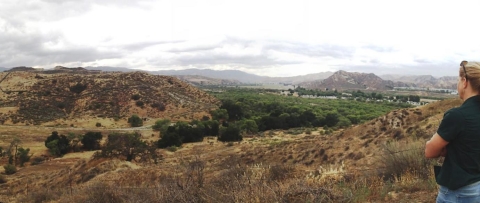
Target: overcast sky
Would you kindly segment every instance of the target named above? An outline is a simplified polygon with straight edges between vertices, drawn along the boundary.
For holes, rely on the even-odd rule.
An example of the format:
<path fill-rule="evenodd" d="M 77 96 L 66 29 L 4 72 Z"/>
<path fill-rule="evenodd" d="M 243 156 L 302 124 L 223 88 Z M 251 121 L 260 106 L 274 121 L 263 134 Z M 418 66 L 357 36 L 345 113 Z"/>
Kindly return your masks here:
<path fill-rule="evenodd" d="M 143 0 L 0 0 L 0 67 L 29 66 L 39 68 L 52 68 L 58 65 L 69 67 L 109 66 L 151 70 L 206 68 L 218 70 L 233 69 L 261 75 L 274 76 L 291 76 L 338 70 L 384 74 L 403 74 L 416 75 L 427 74 L 435 76 L 458 75 L 458 65 L 461 60 L 480 60 L 480 37 L 478 25 L 480 1 L 437 1 L 417 0 L 413 1 L 329 0 L 295 0 L 289 1 L 271 0 L 185 0 L 165 1 Z"/>

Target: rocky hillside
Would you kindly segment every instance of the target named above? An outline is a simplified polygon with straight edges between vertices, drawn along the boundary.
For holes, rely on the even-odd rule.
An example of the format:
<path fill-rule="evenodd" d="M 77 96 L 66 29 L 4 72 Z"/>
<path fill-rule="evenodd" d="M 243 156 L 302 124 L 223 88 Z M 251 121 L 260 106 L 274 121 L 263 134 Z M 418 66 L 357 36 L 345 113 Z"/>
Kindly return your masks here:
<path fill-rule="evenodd" d="M 120 119 L 129 117 L 134 114 L 146 118 L 192 119 L 199 114 L 207 112 L 213 108 L 217 108 L 219 101 L 206 93 L 174 77 L 154 75 L 142 72 L 120 73 L 103 73 L 99 71 L 90 71 L 78 68 L 71 69 L 59 67 L 53 70 L 45 71 L 13 71 L 0 73 L 0 122 L 5 124 L 40 124 L 61 119 L 66 120 L 81 118 L 105 118 Z"/>
<path fill-rule="evenodd" d="M 311 82 L 300 83 L 300 87 L 301 86 L 314 89 L 345 90 L 359 89 L 362 90 L 389 90 L 395 87 L 416 86 L 413 84 L 409 84 L 401 82 L 386 81 L 372 73 L 362 73 L 341 71 L 337 71 L 331 76 L 323 80 L 318 80 Z"/>

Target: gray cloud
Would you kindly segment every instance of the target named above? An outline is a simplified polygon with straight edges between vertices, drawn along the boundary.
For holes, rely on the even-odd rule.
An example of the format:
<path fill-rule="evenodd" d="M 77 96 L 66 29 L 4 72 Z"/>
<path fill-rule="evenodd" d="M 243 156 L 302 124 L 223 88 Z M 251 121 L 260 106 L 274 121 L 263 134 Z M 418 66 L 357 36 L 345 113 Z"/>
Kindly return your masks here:
<path fill-rule="evenodd" d="M 229 65 L 241 65 L 258 69 L 272 66 L 298 64 L 305 63 L 302 60 L 294 58 L 293 56 L 317 58 L 328 57 L 343 59 L 352 57 L 355 50 L 353 47 L 347 47 L 329 44 L 315 45 L 291 41 L 261 40 L 251 40 L 229 37 L 227 37 L 223 40 L 218 42 L 201 44 L 197 44 L 189 42 L 184 42 L 178 43 L 176 47 L 166 51 L 172 53 L 176 56 L 166 64 L 165 60 L 152 60 L 151 63 L 162 66 L 162 65 L 203 66 L 224 64 Z M 227 47 L 234 47 L 245 50 L 252 49 L 256 50 L 249 53 L 231 53 Z M 278 57 L 277 53 L 293 55 L 289 58 Z"/>
<path fill-rule="evenodd" d="M 375 65 L 370 65 L 348 66 L 340 66 L 336 68 L 339 70 L 343 70 L 352 72 L 356 72 L 373 73 L 377 75 L 393 74 L 402 75 L 431 75 L 435 77 L 448 76 L 453 76 L 458 75 L 455 64 L 451 63 L 443 63 L 439 64 L 429 63 L 427 64 L 412 65 L 408 65 L 388 66 L 379 64 Z"/>
<path fill-rule="evenodd" d="M 68 41 L 61 31 L 36 30 L 29 22 L 52 22 L 67 18 L 86 14 L 96 5 L 124 8 L 150 9 L 148 4 L 154 0 L 133 1 L 129 0 L 25 0 L 20 4 L 14 0 L 2 0 L 0 7 L 0 67 L 31 66 L 41 66 L 55 64 L 82 62 L 92 63 L 104 59 L 120 59 L 117 64 L 130 67 L 129 61 L 121 59 L 129 58 L 132 54 L 149 47 L 166 45 L 161 49 L 145 54 L 145 58 L 138 59 L 138 61 L 148 60 L 147 66 L 166 68 L 174 66 L 190 66 L 206 68 L 215 65 L 223 65 L 248 69 L 261 69 L 287 65 L 304 64 L 306 60 L 320 61 L 324 59 L 343 61 L 347 61 L 355 57 L 356 47 L 331 44 L 310 44 L 292 40 L 284 41 L 269 39 L 259 40 L 245 39 L 229 36 L 220 41 L 210 42 L 175 41 L 142 41 L 134 43 L 103 47 L 74 45 Z M 413 62 L 419 65 L 392 67 L 382 65 L 378 59 L 365 59 L 362 63 L 370 65 L 336 67 L 343 70 L 362 72 L 370 72 L 378 74 L 396 73 L 403 74 L 420 74 L 455 75 L 455 64 L 436 64 L 430 60 L 418 57 Z M 360 47 L 382 53 L 399 51 L 394 48 L 374 45 L 369 45 Z M 62 44 L 61 48 L 53 49 L 50 45 Z M 231 51 L 233 46 L 236 51 Z M 442 72 L 438 70 L 447 70 Z"/>
<path fill-rule="evenodd" d="M 269 41 L 269 43 L 266 47 L 266 49 L 272 49 L 280 51 L 289 53 L 293 53 L 307 56 L 312 57 L 323 57 L 327 56 L 335 58 L 347 58 L 352 57 L 355 50 L 353 47 L 340 46 L 340 45 L 327 44 L 315 45 L 297 42 L 287 42 L 273 41 Z"/>
<path fill-rule="evenodd" d="M 68 46 L 61 49 L 50 49 L 47 44 L 69 43 L 64 40 L 63 35 L 57 32 L 52 32 L 48 34 L 41 34 L 39 31 L 35 32 L 27 32 L 18 29 L 13 32 L 1 32 L 0 35 L 0 56 L 1 65 L 7 67 L 12 67 L 24 65 L 29 66 L 34 66 L 45 65 L 55 63 L 82 62 L 92 61 L 101 59 L 122 57 L 123 53 L 118 51 L 112 52 L 98 51 L 96 47 L 82 47 Z"/>

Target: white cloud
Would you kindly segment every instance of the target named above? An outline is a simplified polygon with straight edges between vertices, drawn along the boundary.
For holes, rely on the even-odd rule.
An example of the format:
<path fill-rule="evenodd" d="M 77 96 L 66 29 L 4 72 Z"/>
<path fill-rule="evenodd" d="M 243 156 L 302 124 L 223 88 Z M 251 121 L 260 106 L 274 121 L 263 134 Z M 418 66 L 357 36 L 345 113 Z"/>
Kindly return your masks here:
<path fill-rule="evenodd" d="M 192 68 L 237 69 L 262 75 L 287 76 L 337 70 L 375 71 L 389 73 L 421 72 L 437 76 L 446 75 L 455 75 L 455 68 L 462 59 L 474 61 L 480 52 L 480 41 L 476 35 L 476 10 L 480 5 L 479 1 L 389 1 L 373 0 L 357 1 L 351 0 L 325 1 L 303 0 L 299 1 L 271 0 L 260 1 L 206 0 L 202 1 L 184 0 L 147 0 L 141 1 L 119 0 L 84 0 L 76 1 L 54 0 L 27 0 L 23 1 L 3 0 L 0 5 L 0 66 L 11 67 L 23 65 L 50 68 L 56 65 L 91 66 L 120 66 L 151 70 Z"/>

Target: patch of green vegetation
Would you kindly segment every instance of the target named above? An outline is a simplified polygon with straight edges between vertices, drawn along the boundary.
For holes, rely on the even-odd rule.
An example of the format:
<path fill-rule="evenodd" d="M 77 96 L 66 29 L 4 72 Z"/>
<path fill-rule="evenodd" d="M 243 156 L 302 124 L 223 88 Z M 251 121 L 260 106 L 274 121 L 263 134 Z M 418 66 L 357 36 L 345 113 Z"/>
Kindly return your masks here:
<path fill-rule="evenodd" d="M 387 102 L 368 100 L 363 100 L 359 101 L 342 99 L 313 99 L 297 97 L 290 97 L 279 95 L 277 90 L 253 89 L 245 89 L 237 88 L 233 89 L 227 89 L 210 93 L 222 101 L 221 109 L 212 113 L 212 117 L 229 121 L 234 122 L 245 120 L 254 120 L 259 132 L 275 129 L 287 129 L 303 127 L 327 127 L 341 128 L 348 127 L 353 124 L 359 124 L 378 117 L 396 109 L 412 107 L 411 105 L 405 103 Z M 383 96 L 373 95 L 377 97 Z M 299 132 L 292 132 L 294 134 Z"/>

